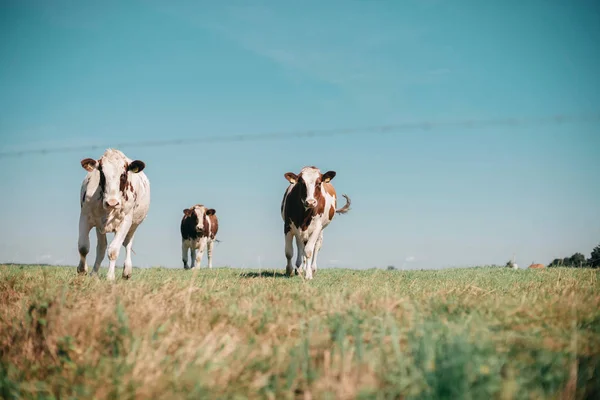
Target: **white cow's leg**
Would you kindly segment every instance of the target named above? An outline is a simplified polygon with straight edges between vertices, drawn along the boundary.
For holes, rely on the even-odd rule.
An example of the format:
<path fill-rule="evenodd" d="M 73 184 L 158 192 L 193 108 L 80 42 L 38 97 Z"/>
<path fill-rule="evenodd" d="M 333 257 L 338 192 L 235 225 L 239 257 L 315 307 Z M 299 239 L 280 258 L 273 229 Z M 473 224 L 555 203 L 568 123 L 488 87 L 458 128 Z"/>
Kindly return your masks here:
<path fill-rule="evenodd" d="M 295 271 L 296 275 L 297 275 L 302 272 L 305 266 L 303 260 L 304 262 L 304 247 L 305 247 L 304 243 L 300 237 L 296 235 L 296 242 L 297 252 L 298 252 L 295 264 L 296 265 L 296 269 Z"/>
<path fill-rule="evenodd" d="M 313 274 L 316 273 L 317 269 L 317 257 L 320 250 L 322 246 L 323 238 L 323 230 L 321 230 L 316 242 L 312 262 L 312 268 Z"/>
<path fill-rule="evenodd" d="M 308 281 L 313 278 L 313 269 L 312 267 L 313 259 L 316 243 L 320 235 L 322 229 L 319 226 L 311 235 L 308 241 L 304 247 L 304 267 L 306 268 L 305 273 L 305 277 Z"/>
<path fill-rule="evenodd" d="M 292 259 L 294 250 L 293 249 L 293 234 L 290 229 L 285 235 L 285 245 L 286 267 L 286 273 L 288 276 L 292 276 L 293 268 L 291 260 Z"/>
<path fill-rule="evenodd" d="M 196 244 L 194 243 L 190 246 L 191 265 L 190 269 L 194 269 L 196 265 L 196 255 L 197 251 Z"/>
<path fill-rule="evenodd" d="M 115 271 L 116 261 L 119 255 L 120 248 L 123 244 L 125 238 L 130 228 L 132 223 L 131 216 L 127 216 L 122 222 L 119 228 L 115 233 L 114 237 L 109 246 L 108 249 L 109 266 L 107 276 L 108 280 L 114 281 L 115 277 Z"/>
<path fill-rule="evenodd" d="M 131 258 L 132 246 L 135 235 L 135 232 L 138 226 L 132 226 L 130 230 L 125 238 L 123 242 L 123 246 L 125 247 L 126 251 L 126 255 L 122 277 L 125 279 L 129 279 L 132 274 L 132 260 Z"/>
<path fill-rule="evenodd" d="M 184 269 L 189 269 L 188 262 L 188 258 L 189 246 L 187 241 L 183 239 L 182 244 L 182 259 L 184 267 Z"/>
<path fill-rule="evenodd" d="M 201 268 L 201 263 L 206 247 L 206 238 L 202 238 L 199 243 L 199 245 L 196 251 L 195 260 L 195 268 Z"/>
<path fill-rule="evenodd" d="M 88 269 L 86 258 L 89 252 L 90 246 L 89 234 L 91 227 L 86 217 L 81 213 L 79 221 L 79 228 L 78 249 L 80 257 L 80 261 L 76 271 L 80 274 L 86 274 Z"/>
<path fill-rule="evenodd" d="M 208 267 L 211 269 L 212 269 L 212 255 L 214 243 L 214 240 L 212 240 L 208 239 L 207 248 Z"/>
<path fill-rule="evenodd" d="M 104 259 L 107 248 L 107 238 L 105 233 L 101 233 L 97 227 L 96 229 L 97 242 L 96 253 L 96 257 L 92 271 L 89 275 L 97 275 L 102 262 Z"/>

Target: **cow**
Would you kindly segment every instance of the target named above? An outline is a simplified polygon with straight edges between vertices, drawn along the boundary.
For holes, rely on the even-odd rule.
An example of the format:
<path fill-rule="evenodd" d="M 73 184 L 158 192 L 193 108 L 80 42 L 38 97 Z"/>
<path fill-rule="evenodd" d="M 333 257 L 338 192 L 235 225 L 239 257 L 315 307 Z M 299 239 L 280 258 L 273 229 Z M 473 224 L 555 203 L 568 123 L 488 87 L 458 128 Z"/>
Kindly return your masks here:
<path fill-rule="evenodd" d="M 328 171 L 322 174 L 316 166 L 303 167 L 299 174 L 288 172 L 283 175 L 290 183 L 284 194 L 281 206 L 281 214 L 284 222 L 285 254 L 287 260 L 286 273 L 290 277 L 294 271 L 297 276 L 303 269 L 307 280 L 313 279 L 313 275 L 317 270 L 317 256 L 322 246 L 324 229 L 328 226 L 334 217 L 335 213 L 344 214 L 350 210 L 351 199 L 345 194 L 346 206 L 336 210 L 337 201 L 335 189 L 330 182 L 336 175 L 336 171 Z M 294 253 L 293 242 L 294 237 L 298 253 L 294 269 L 291 262 Z"/>
<path fill-rule="evenodd" d="M 212 268 L 212 253 L 214 244 L 218 230 L 218 220 L 215 209 L 208 208 L 201 204 L 197 204 L 189 208 L 184 209 L 180 227 L 182 242 L 182 258 L 184 269 L 189 269 L 200 268 L 202 259 L 205 249 L 207 250 L 208 264 L 208 268 Z M 188 250 L 191 254 L 191 266 L 188 268 Z"/>
<path fill-rule="evenodd" d="M 135 233 L 140 224 L 145 220 L 150 206 L 150 183 L 144 172 L 145 165 L 143 161 L 130 159 L 119 150 L 108 148 L 98 160 L 87 158 L 81 160 L 81 166 L 88 172 L 81 185 L 80 198 L 79 241 L 78 246 L 80 261 L 76 271 L 80 274 L 86 274 L 88 270 L 86 257 L 90 249 L 89 232 L 95 226 L 97 236 L 96 259 L 90 275 L 97 276 L 100 265 L 104 258 L 107 248 L 107 233 L 114 233 L 114 237 L 108 248 L 109 264 L 107 278 L 110 282 L 115 280 L 115 265 L 122 244 L 126 250 L 126 256 L 122 277 L 128 280 L 132 274 L 132 262 L 131 257 L 132 245 Z"/>

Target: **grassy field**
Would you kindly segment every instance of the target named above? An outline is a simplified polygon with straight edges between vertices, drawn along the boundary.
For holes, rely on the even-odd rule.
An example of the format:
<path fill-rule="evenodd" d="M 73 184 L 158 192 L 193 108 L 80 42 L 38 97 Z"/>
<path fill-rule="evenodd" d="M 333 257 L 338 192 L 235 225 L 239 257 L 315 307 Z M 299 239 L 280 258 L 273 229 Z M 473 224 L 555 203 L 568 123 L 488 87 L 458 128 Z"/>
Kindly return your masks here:
<path fill-rule="evenodd" d="M 104 278 L 104 267 L 100 279 L 76 276 L 75 267 L 0 266 L 0 394 L 3 398 L 70 399 L 185 399 L 189 398 L 344 399 L 564 399 L 600 398 L 600 271 L 585 269 L 513 270 L 501 268 L 479 268 L 433 271 L 321 270 L 310 283 L 300 277 L 284 278 L 282 272 L 220 268 L 191 271 L 163 269 L 134 269 L 132 280 L 109 283 Z"/>

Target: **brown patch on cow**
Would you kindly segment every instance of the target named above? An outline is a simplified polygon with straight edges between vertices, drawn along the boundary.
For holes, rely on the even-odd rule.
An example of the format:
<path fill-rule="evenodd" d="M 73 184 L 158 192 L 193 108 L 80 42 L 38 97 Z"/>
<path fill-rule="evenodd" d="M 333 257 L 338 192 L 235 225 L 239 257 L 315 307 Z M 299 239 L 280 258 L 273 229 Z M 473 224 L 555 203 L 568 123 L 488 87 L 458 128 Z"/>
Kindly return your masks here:
<path fill-rule="evenodd" d="M 99 180 L 99 186 L 101 195 L 105 192 L 106 178 L 103 171 L 102 167 L 103 167 L 102 163 L 102 159 L 101 158 L 98 162 L 98 170 L 100 175 Z"/>
<path fill-rule="evenodd" d="M 128 196 L 127 189 L 130 183 L 128 181 L 128 164 L 126 163 L 123 171 L 120 177 L 120 183 L 119 188 L 126 202 L 127 200 L 128 202 Z"/>
<path fill-rule="evenodd" d="M 86 158 L 82 160 L 81 161 L 81 166 L 86 170 L 89 172 L 93 171 L 97 163 L 97 161 L 91 158 Z"/>
<path fill-rule="evenodd" d="M 326 193 L 335 198 L 336 196 L 336 191 L 332 184 L 325 182 L 327 183 L 323 183 L 323 187 Z"/>
<path fill-rule="evenodd" d="M 218 231 L 218 219 L 216 215 L 217 214 L 213 214 L 208 216 L 208 219 L 209 217 L 211 223 L 210 232 L 210 237 L 211 239 L 215 239 L 216 236 Z"/>
<path fill-rule="evenodd" d="M 531 269 L 536 269 L 545 268 L 545 265 L 543 264 L 539 264 L 539 263 L 537 264 L 532 264 L 528 267 Z"/>
<path fill-rule="evenodd" d="M 335 208 L 332 204 L 332 206 L 330 206 L 329 213 L 329 220 L 331 221 L 333 218 L 335 214 Z"/>
<path fill-rule="evenodd" d="M 208 236 L 210 231 L 209 220 L 208 216 L 205 213 L 203 216 L 203 232 L 202 236 Z"/>

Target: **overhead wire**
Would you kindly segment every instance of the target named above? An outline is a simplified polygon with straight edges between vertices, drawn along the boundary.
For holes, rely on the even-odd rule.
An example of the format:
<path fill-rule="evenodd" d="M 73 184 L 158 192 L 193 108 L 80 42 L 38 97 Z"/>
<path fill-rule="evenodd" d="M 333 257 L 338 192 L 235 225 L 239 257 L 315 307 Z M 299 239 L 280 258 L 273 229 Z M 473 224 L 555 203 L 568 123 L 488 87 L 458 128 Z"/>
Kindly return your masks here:
<path fill-rule="evenodd" d="M 473 119 L 449 121 L 425 121 L 353 128 L 320 129 L 300 131 L 247 134 L 203 136 L 171 139 L 130 141 L 103 145 L 98 144 L 71 146 L 35 148 L 5 151 L 0 152 L 0 158 L 16 157 L 32 155 L 44 155 L 56 153 L 79 152 L 109 148 L 144 147 L 158 147 L 188 145 L 198 143 L 248 142 L 270 140 L 282 140 L 298 138 L 310 138 L 343 135 L 397 133 L 421 130 L 426 131 L 442 128 L 467 129 L 480 129 L 494 127 L 516 127 L 546 125 L 557 125 L 581 122 L 595 122 L 600 121 L 600 111 L 594 113 L 578 114 L 560 114 L 537 117 L 510 117 L 486 119 Z"/>

